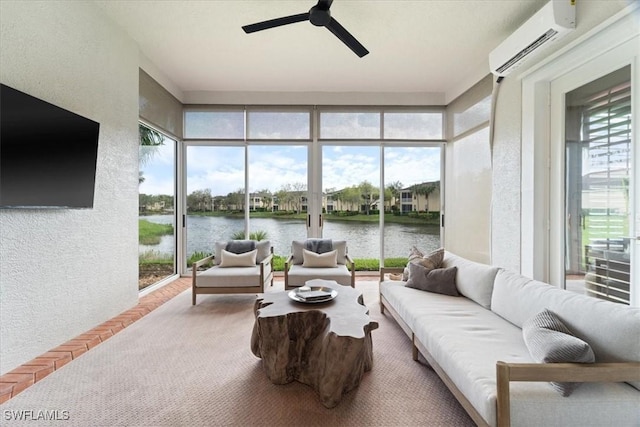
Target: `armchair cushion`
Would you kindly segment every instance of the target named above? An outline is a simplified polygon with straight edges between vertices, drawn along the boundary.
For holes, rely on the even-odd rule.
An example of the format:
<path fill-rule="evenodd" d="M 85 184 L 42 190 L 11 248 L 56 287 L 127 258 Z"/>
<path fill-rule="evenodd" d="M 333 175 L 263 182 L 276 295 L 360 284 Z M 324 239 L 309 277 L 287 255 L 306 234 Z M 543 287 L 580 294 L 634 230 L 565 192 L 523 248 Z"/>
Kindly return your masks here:
<path fill-rule="evenodd" d="M 196 286 L 199 288 L 236 287 L 234 288 L 250 287 L 254 287 L 258 285 L 260 280 L 260 266 L 256 265 L 252 267 L 238 267 L 222 268 L 219 266 L 215 266 L 202 272 L 198 273 Z M 270 264 L 265 264 L 264 271 L 265 284 L 272 278 Z"/>
<path fill-rule="evenodd" d="M 257 249 L 240 254 L 237 254 L 224 250 L 221 251 L 221 261 L 219 265 L 220 268 L 237 267 L 253 267 L 256 265 L 256 261 Z"/>
<path fill-rule="evenodd" d="M 306 240 L 294 240 L 292 243 L 291 253 L 292 255 L 292 265 L 302 265 L 304 261 L 303 256 L 303 251 L 306 247 Z M 347 246 L 346 241 L 342 240 L 333 240 L 332 242 L 333 250 L 337 251 L 336 261 L 338 265 L 342 265 L 346 264 Z"/>
<path fill-rule="evenodd" d="M 289 271 L 286 286 L 290 288 L 295 287 L 304 286 L 307 280 L 316 279 L 333 280 L 342 285 L 347 286 L 351 286 L 352 281 L 352 277 L 351 273 L 345 265 L 338 264 L 336 267 L 324 268 L 307 268 L 300 265 L 292 265 Z"/>
<path fill-rule="evenodd" d="M 329 252 L 318 254 L 309 250 L 303 249 L 303 262 L 302 266 L 309 268 L 320 268 L 337 267 L 337 250 L 333 250 Z"/>

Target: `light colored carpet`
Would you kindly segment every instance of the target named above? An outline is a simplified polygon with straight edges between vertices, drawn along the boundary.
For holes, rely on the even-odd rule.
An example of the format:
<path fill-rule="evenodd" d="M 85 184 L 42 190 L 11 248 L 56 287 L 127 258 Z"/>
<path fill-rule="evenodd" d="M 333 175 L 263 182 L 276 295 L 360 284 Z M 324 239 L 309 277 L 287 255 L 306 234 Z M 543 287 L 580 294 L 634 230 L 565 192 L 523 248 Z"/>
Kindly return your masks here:
<path fill-rule="evenodd" d="M 272 385 L 265 376 L 261 363 L 250 351 L 254 295 L 221 295 L 199 296 L 196 307 L 191 306 L 190 291 L 184 292 L 105 342 L 32 386 L 0 407 L 3 425 L 124 426 L 216 426 L 220 425 L 309 426 L 319 425 L 366 426 L 470 426 L 474 424 L 430 367 L 412 360 L 409 339 L 391 317 L 380 315 L 376 283 L 359 281 L 356 288 L 362 291 L 372 318 L 381 325 L 373 333 L 374 367 L 365 374 L 359 387 L 344 396 L 340 404 L 331 410 L 322 406 L 311 388 L 296 382 L 285 385 Z M 32 416 L 55 410 L 64 421 L 41 421 L 10 422 L 8 417 L 16 411 L 33 411 Z"/>

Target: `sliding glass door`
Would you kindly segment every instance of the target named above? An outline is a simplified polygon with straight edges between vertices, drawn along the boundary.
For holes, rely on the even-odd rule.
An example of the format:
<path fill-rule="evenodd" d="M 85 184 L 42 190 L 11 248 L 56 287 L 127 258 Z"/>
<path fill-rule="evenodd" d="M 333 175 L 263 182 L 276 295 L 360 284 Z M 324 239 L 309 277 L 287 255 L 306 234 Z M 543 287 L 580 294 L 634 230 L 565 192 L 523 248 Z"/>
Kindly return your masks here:
<path fill-rule="evenodd" d="M 632 218 L 631 200 L 630 196 L 633 185 L 631 178 L 632 164 L 631 67 L 627 66 L 571 91 L 566 94 L 565 131 L 565 189 L 565 205 L 566 287 L 596 297 L 626 304 L 630 303 L 631 267 L 631 239 L 630 230 Z"/>
<path fill-rule="evenodd" d="M 324 219 L 323 237 L 343 236 L 349 243 L 351 257 L 365 259 L 365 268 L 379 265 L 378 260 L 388 266 L 405 264 L 411 246 L 415 245 L 426 253 L 441 246 L 440 231 L 441 181 L 441 144 L 435 142 L 443 139 L 443 126 L 442 111 L 425 109 L 353 109 L 327 108 L 318 112 L 318 140 L 321 145 Z"/>
<path fill-rule="evenodd" d="M 440 226 L 441 202 L 441 147 L 384 147 L 384 259 L 406 257 L 411 246 L 416 246 L 426 253 L 441 247 Z"/>
<path fill-rule="evenodd" d="M 352 258 L 378 260 L 380 252 L 379 204 L 381 200 L 379 184 L 380 172 L 380 148 L 376 146 L 359 146 L 330 145 L 322 147 L 322 157 L 323 215 L 322 236 L 336 240 L 347 240 L 348 251 Z"/>
<path fill-rule="evenodd" d="M 246 204 L 245 190 L 245 147 L 213 146 L 188 146 L 186 150 L 186 254 L 189 266 L 194 261 L 212 254 L 215 241 L 229 240 L 235 237 L 244 238 L 244 212 Z"/>
<path fill-rule="evenodd" d="M 139 289 L 141 290 L 166 278 L 176 274 L 176 251 L 177 245 L 176 222 L 176 186 L 175 171 L 177 142 L 168 136 L 141 123 L 139 129 L 139 246 Z"/>

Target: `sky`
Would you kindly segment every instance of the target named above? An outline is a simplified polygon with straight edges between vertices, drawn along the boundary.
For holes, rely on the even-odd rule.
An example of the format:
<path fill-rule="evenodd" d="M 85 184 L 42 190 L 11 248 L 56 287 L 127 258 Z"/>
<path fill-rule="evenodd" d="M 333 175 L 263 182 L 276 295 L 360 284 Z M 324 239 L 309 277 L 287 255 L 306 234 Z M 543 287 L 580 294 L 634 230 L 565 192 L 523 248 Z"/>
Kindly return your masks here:
<path fill-rule="evenodd" d="M 208 188 L 213 195 L 226 195 L 244 187 L 244 147 L 219 146 L 215 147 L 187 146 L 187 193 Z M 249 159 L 249 191 L 254 192 L 266 189 L 274 193 L 287 184 L 301 183 L 306 186 L 308 167 L 306 145 L 289 146 L 281 145 L 252 145 L 248 147 Z M 344 188 L 368 181 L 377 187 L 380 180 L 380 148 L 376 146 L 342 146 L 326 145 L 322 149 L 323 190 Z M 385 186 L 398 180 L 405 187 L 422 182 L 436 181 L 440 179 L 440 148 L 428 147 L 386 147 L 384 152 L 385 158 Z M 148 162 L 140 166 L 144 179 L 139 191 L 145 194 L 173 194 L 174 157 L 172 146 L 168 144 L 159 148 Z"/>

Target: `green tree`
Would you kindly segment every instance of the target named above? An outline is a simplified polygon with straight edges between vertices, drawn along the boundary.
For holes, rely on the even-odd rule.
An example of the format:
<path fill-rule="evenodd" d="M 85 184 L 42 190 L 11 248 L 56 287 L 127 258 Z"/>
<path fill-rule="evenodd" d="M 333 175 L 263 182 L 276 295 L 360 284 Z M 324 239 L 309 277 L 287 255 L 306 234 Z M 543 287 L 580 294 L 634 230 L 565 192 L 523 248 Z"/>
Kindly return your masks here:
<path fill-rule="evenodd" d="M 291 185 L 292 199 L 294 205 L 295 211 L 298 215 L 302 210 L 302 204 L 306 191 L 306 184 L 300 182 L 296 182 Z"/>
<path fill-rule="evenodd" d="M 356 206 L 355 210 L 358 211 L 360 210 L 361 193 L 359 189 L 355 186 L 351 186 L 341 190 L 342 195 L 344 202 L 352 208 Z"/>
<path fill-rule="evenodd" d="M 210 189 L 203 190 L 196 190 L 191 193 L 187 196 L 187 210 L 201 212 L 213 210 L 212 203 L 213 198 Z"/>
<path fill-rule="evenodd" d="M 227 208 L 232 206 L 233 210 L 240 211 L 244 211 L 245 197 L 244 189 L 240 188 L 234 192 L 228 193 L 226 200 Z"/>

